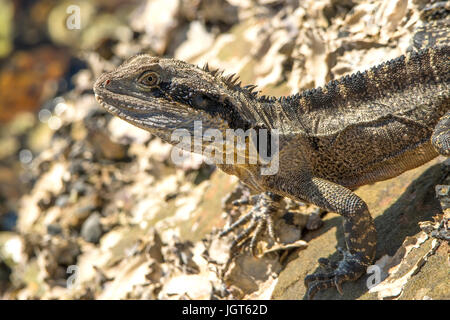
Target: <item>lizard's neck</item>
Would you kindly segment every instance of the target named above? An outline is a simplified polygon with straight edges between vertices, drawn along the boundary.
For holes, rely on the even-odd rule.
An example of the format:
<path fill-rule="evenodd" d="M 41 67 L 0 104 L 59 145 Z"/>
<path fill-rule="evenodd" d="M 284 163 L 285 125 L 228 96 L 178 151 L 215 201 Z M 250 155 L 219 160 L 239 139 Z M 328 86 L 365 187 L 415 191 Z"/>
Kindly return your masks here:
<path fill-rule="evenodd" d="M 261 97 L 250 95 L 246 92 L 238 91 L 234 95 L 235 99 L 239 101 L 236 107 L 235 107 L 240 116 L 247 125 L 247 128 L 234 124 L 230 124 L 231 129 L 235 129 L 239 128 L 245 130 L 251 128 L 264 128 L 268 129 L 275 128 L 277 123 L 272 122 L 277 118 L 276 114 L 279 109 L 280 105 L 279 101 L 273 97 Z"/>
<path fill-rule="evenodd" d="M 297 124 L 298 117 L 291 111 L 296 109 L 296 102 L 293 96 L 279 97 L 281 98 L 263 96 L 256 99 L 246 108 L 250 109 L 246 112 L 251 116 L 252 128 L 262 128 L 270 130 L 277 129 L 279 135 L 283 135 L 296 132 L 296 133 L 303 132 L 302 127 Z"/>

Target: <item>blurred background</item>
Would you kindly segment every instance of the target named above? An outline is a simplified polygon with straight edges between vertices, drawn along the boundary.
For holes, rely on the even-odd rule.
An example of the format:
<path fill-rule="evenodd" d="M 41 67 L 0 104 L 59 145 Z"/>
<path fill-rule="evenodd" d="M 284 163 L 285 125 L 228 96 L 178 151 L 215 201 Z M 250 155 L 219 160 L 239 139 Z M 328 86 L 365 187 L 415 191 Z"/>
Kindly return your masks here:
<path fill-rule="evenodd" d="M 244 85 L 254 84 L 266 95 L 286 95 L 325 84 L 330 80 L 398 56 L 405 52 L 425 1 L 331 0 L 124 0 L 64 1 L 0 0 L 0 299 L 56 298 L 137 298 L 141 299 L 226 298 L 272 297 L 273 274 L 282 270 L 278 257 L 266 257 L 258 262 L 248 257 L 237 263 L 226 283 L 229 290 L 224 290 L 223 281 L 210 265 L 223 265 L 226 261 L 226 245 L 211 240 L 210 233 L 226 224 L 230 201 L 246 192 L 241 190 L 222 201 L 237 185 L 236 180 L 203 163 L 201 157 L 193 156 L 180 166 L 170 161 L 171 146 L 128 124 L 107 114 L 96 102 L 93 96 L 92 85 L 98 75 L 113 68 L 132 55 L 144 52 L 152 55 L 173 57 L 202 66 L 207 61 L 211 67 L 225 69 L 225 74 L 238 73 Z M 313 230 L 319 226 L 317 208 L 301 204 L 291 204 L 291 211 L 299 214 L 299 218 L 286 227 L 286 242 L 301 240 L 303 230 Z M 401 243 L 400 238 L 392 241 L 391 255 Z"/>

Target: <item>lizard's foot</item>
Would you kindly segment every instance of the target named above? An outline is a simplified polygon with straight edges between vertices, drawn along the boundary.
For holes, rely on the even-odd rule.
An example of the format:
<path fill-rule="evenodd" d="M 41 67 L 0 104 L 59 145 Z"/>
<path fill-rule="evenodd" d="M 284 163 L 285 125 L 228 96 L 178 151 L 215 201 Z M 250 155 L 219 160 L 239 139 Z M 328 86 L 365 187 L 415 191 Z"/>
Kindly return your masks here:
<path fill-rule="evenodd" d="M 250 205 L 254 205 L 250 212 L 241 217 L 229 227 L 220 233 L 220 236 L 224 236 L 241 226 L 249 222 L 249 225 L 240 233 L 237 236 L 233 241 L 231 247 L 231 255 L 234 255 L 250 237 L 250 242 L 249 247 L 252 253 L 255 255 L 256 244 L 259 236 L 266 230 L 270 238 L 275 242 L 276 242 L 273 219 L 272 215 L 279 209 L 279 202 L 282 198 L 282 197 L 270 192 L 265 192 L 258 195 L 253 196 L 247 199 L 234 201 L 233 206 Z"/>
<path fill-rule="evenodd" d="M 341 286 L 344 281 L 355 281 L 366 272 L 366 265 L 358 254 L 353 254 L 340 248 L 337 249 L 344 255 L 344 259 L 337 263 L 332 263 L 327 259 L 323 258 L 319 259 L 319 264 L 326 269 L 328 269 L 328 272 L 322 273 L 317 273 L 306 276 L 304 281 L 305 285 L 308 289 L 306 295 L 306 299 L 312 299 L 318 291 L 330 288 L 335 287 L 342 296 L 343 292 Z"/>

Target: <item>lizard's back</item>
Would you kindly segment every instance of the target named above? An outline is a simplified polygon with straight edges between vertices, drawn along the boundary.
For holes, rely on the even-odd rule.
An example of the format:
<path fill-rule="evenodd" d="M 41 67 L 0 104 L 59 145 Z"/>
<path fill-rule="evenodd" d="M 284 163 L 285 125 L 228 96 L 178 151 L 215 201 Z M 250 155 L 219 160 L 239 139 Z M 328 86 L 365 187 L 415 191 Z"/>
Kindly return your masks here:
<path fill-rule="evenodd" d="M 434 129 L 440 118 L 450 110 L 450 46 L 443 46 L 414 52 L 382 64 L 363 73 L 359 73 L 330 82 L 323 88 L 308 91 L 298 96 L 290 108 L 284 108 L 291 117 L 287 125 L 292 127 L 294 122 L 304 132 L 309 143 L 306 152 L 307 156 L 315 175 L 351 188 L 396 176 L 405 171 L 420 166 L 438 155 L 429 141 Z"/>

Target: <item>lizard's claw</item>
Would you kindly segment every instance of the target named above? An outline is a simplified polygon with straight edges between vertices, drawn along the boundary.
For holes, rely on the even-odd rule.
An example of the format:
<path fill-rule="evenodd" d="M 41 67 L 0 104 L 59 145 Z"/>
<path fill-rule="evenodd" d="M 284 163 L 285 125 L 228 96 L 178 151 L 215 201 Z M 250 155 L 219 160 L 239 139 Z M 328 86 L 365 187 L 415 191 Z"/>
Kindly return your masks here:
<path fill-rule="evenodd" d="M 338 263 L 332 263 L 327 259 L 323 258 L 319 259 L 319 264 L 327 269 L 335 269 L 325 273 L 317 273 L 306 276 L 304 281 L 305 285 L 308 289 L 306 295 L 306 299 L 312 299 L 317 292 L 323 290 L 333 287 L 335 287 L 340 294 L 343 296 L 342 283 L 346 281 L 353 281 L 357 279 L 366 272 L 366 265 L 362 262 L 363 260 L 356 254 L 352 254 L 347 251 L 340 249 L 338 250 L 344 254 L 344 258 Z"/>
<path fill-rule="evenodd" d="M 220 233 L 220 236 L 224 236 L 239 227 L 249 222 L 249 225 L 240 233 L 237 236 L 233 241 L 231 247 L 232 256 L 237 251 L 244 246 L 248 239 L 250 239 L 249 249 L 250 249 L 253 255 L 255 255 L 255 250 L 258 238 L 266 230 L 271 239 L 276 242 L 273 219 L 272 215 L 279 209 L 279 201 L 283 198 L 270 192 L 266 192 L 259 195 L 253 196 L 249 198 L 241 200 L 237 200 L 232 203 L 236 206 L 254 204 L 254 206 L 250 212 L 241 217 L 229 227 Z"/>

